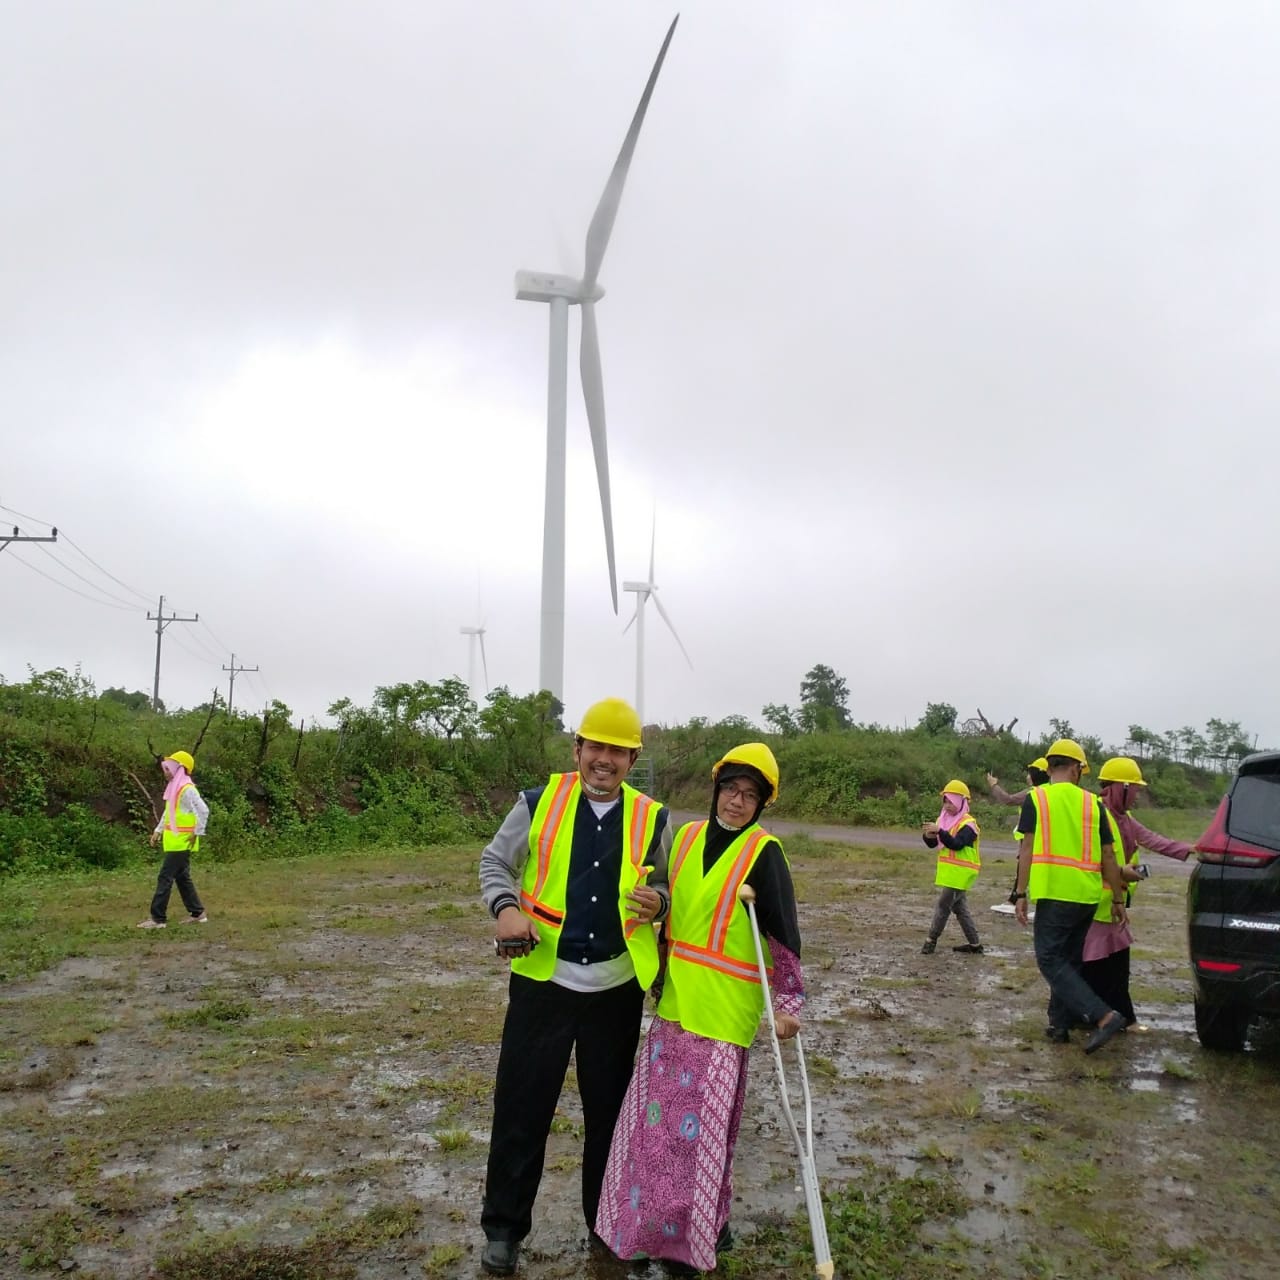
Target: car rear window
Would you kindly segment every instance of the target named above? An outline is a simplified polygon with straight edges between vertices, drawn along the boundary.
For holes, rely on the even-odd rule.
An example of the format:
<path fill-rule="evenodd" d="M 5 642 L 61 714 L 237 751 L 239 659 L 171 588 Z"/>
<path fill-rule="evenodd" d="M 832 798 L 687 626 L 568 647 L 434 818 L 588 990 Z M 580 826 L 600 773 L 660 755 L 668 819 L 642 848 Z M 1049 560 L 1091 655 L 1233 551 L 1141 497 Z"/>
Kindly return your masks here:
<path fill-rule="evenodd" d="M 1235 838 L 1280 851 L 1280 773 L 1241 775 L 1231 793 L 1228 827 L 1228 834 Z"/>

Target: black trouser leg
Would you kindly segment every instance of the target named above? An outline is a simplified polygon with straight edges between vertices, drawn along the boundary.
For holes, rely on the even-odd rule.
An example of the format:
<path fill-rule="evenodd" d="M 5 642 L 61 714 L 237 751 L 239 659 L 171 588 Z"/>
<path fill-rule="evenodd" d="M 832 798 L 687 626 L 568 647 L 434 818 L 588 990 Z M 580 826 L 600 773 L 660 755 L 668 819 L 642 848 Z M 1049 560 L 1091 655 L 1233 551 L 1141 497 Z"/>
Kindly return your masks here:
<path fill-rule="evenodd" d="M 542 1174 L 547 1140 L 569 1061 L 576 1029 L 561 997 L 572 994 L 550 982 L 540 982 L 512 974 L 495 1087 L 493 1121 L 481 1224 L 487 1238 L 519 1242 L 529 1233 L 533 1206 Z"/>
<path fill-rule="evenodd" d="M 1129 989 L 1131 948 L 1125 948 L 1099 960 L 1086 962 L 1083 966 L 1084 977 L 1093 991 L 1112 1008 L 1121 1013 L 1129 1024 L 1135 1022 L 1136 1018 Z"/>
<path fill-rule="evenodd" d="M 579 1090 L 583 1108 L 585 1130 L 582 1175 L 582 1206 L 588 1228 L 594 1230 L 603 1179 L 615 1126 L 632 1074 L 640 1030 L 644 993 L 635 979 L 625 985 L 588 996 L 577 1030 L 576 1063 Z"/>
<path fill-rule="evenodd" d="M 165 923 L 168 904 L 173 884 L 180 874 L 187 874 L 187 865 L 189 861 L 189 854 L 184 851 L 171 851 L 165 854 L 159 874 L 150 909 L 151 918 L 158 923 Z"/>
<path fill-rule="evenodd" d="M 1034 927 L 1034 950 L 1039 969 L 1050 989 L 1048 1014 L 1050 1027 L 1065 1028 L 1070 1026 L 1075 1015 L 1092 1024 L 1100 1023 L 1111 1007 L 1098 997 L 1082 977 L 1084 944 L 1095 910 L 1095 905 L 1040 898 L 1036 904 Z"/>
<path fill-rule="evenodd" d="M 183 852 L 182 857 L 182 863 L 175 875 L 174 879 L 184 906 L 191 916 L 197 917 L 203 914 L 203 907 L 189 870 L 190 852 Z"/>

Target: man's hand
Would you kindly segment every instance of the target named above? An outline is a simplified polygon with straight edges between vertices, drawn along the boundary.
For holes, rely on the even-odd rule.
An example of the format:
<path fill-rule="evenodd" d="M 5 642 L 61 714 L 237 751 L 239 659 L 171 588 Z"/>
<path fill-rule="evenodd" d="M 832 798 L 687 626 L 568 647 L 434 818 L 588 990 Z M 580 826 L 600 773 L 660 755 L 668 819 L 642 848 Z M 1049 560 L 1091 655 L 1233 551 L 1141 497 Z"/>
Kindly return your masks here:
<path fill-rule="evenodd" d="M 801 1026 L 799 1018 L 785 1013 L 776 1013 L 774 1021 L 775 1030 L 779 1040 L 786 1040 L 794 1037 L 799 1033 Z"/>
<path fill-rule="evenodd" d="M 153 831 L 149 838 L 149 844 L 152 848 L 156 845 L 159 839 L 159 833 Z"/>
<path fill-rule="evenodd" d="M 627 896 L 628 909 L 633 917 L 640 922 L 645 923 L 652 922 L 661 908 L 662 899 L 657 891 L 645 885 L 638 884 Z"/>
<path fill-rule="evenodd" d="M 508 957 L 528 955 L 539 936 L 535 922 L 514 906 L 507 906 L 500 912 L 496 922 L 495 937 L 503 955 Z"/>
<path fill-rule="evenodd" d="M 1025 926 L 1028 924 L 1028 899 L 1024 896 L 1017 898 L 1015 905 L 1015 918 L 1020 925 Z"/>
<path fill-rule="evenodd" d="M 985 775 L 988 788 L 994 788 L 999 784 L 999 780 L 997 776 L 991 773 Z"/>
<path fill-rule="evenodd" d="M 1111 918 L 1113 924 L 1122 925 L 1126 925 L 1128 921 L 1127 911 L 1123 903 L 1112 899 Z"/>

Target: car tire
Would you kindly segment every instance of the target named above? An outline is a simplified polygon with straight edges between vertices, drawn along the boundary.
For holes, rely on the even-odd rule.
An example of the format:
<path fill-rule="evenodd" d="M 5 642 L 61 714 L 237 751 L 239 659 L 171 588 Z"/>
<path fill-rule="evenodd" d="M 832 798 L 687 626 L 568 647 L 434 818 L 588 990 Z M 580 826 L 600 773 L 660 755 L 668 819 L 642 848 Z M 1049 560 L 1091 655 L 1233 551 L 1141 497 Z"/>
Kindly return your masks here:
<path fill-rule="evenodd" d="M 1215 1051 L 1237 1052 L 1243 1049 L 1248 1031 L 1249 1013 L 1247 1008 L 1235 1004 L 1215 1005 L 1196 1000 L 1194 1006 L 1197 1035 L 1203 1047 Z"/>

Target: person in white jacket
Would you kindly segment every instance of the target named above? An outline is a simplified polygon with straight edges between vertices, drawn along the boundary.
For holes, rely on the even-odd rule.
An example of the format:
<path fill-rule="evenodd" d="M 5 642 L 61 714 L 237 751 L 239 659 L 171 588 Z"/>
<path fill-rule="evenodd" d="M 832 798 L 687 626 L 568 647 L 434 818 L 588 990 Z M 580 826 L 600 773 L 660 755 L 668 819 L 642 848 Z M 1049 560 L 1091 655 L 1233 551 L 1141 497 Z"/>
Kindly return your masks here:
<path fill-rule="evenodd" d="M 194 769 L 194 758 L 187 752 L 179 750 L 162 760 L 161 767 L 166 777 L 163 813 L 149 840 L 153 847 L 159 839 L 165 854 L 148 916 L 137 927 L 143 929 L 165 929 L 168 904 L 172 888 L 175 882 L 188 915 L 183 923 L 207 923 L 208 919 L 191 876 L 189 868 L 191 854 L 198 850 L 200 838 L 206 830 L 209 810 L 190 777 Z"/>

